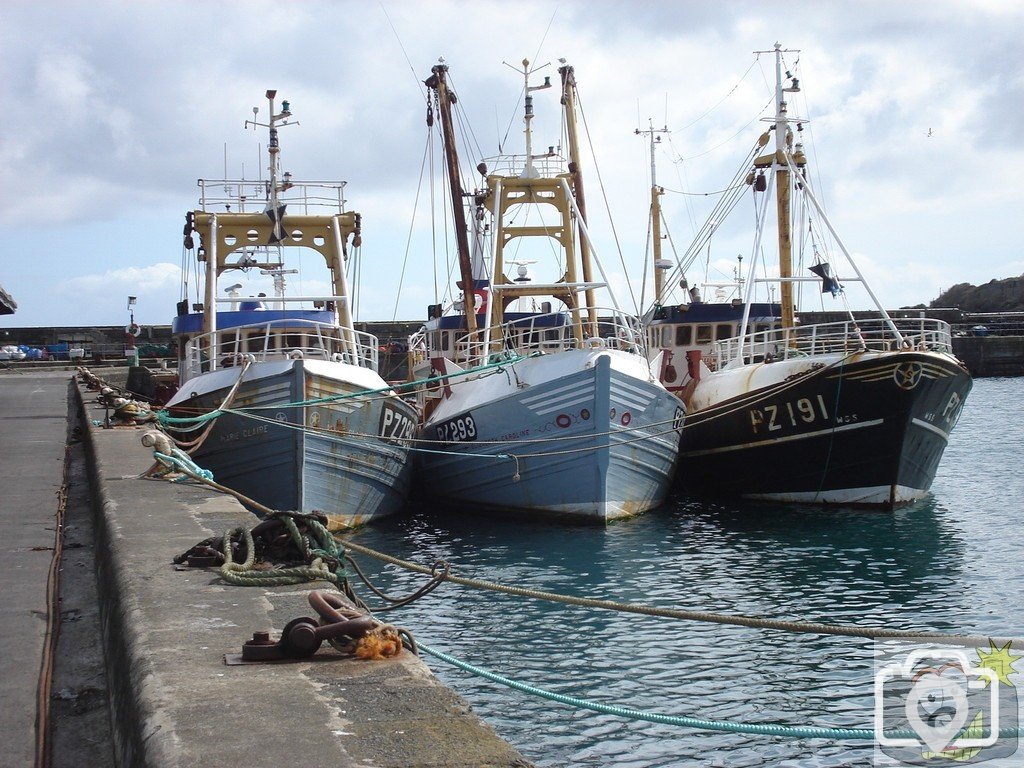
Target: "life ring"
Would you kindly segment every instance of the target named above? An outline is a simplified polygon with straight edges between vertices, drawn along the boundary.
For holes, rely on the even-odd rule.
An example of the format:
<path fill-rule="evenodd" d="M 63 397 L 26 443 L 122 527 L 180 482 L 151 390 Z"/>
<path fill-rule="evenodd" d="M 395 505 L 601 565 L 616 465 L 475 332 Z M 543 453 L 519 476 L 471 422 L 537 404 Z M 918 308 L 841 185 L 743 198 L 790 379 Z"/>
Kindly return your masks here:
<path fill-rule="evenodd" d="M 133 322 L 125 326 L 125 333 L 134 337 L 138 337 L 141 333 L 142 328 L 138 324 Z"/>
<path fill-rule="evenodd" d="M 606 346 L 606 342 L 604 338 L 599 336 L 592 336 L 585 339 L 585 347 L 592 349 L 604 349 Z"/>

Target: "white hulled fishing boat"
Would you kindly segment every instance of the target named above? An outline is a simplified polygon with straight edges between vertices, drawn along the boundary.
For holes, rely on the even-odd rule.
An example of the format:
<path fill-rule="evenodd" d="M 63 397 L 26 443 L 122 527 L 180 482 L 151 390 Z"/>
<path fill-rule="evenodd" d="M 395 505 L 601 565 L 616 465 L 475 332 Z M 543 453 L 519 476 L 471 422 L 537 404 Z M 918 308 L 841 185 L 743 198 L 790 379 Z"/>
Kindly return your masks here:
<path fill-rule="evenodd" d="M 419 435 L 423 482 L 430 495 L 470 505 L 601 522 L 641 513 L 663 502 L 670 484 L 684 411 L 650 371 L 638 320 L 622 311 L 609 290 L 613 307 L 604 311 L 595 304 L 595 292 L 607 288 L 607 280 L 594 280 L 593 265 L 605 276 L 587 230 L 575 119 L 576 86 L 572 66 L 559 68 L 569 155 L 567 164 L 553 146 L 540 155 L 532 149 L 533 92 L 551 85 L 530 86 L 530 63 L 523 61 L 526 155 L 493 159 L 477 166 L 482 178 L 479 190 L 463 195 L 451 119 L 454 96 L 447 85 L 447 66 L 436 65 L 426 83 L 433 93 L 443 135 L 459 250 L 462 298 L 448 314 L 435 305 L 425 326 L 411 341 L 411 352 L 418 357 L 417 378 L 435 377 L 434 387 L 419 391 L 425 415 Z M 542 282 L 531 277 L 529 264 L 555 262 L 553 278 Z M 464 207 L 468 199 L 472 207 L 471 230 L 466 226 Z M 527 250 L 539 241 L 544 250 Z"/>
<path fill-rule="evenodd" d="M 800 90 L 798 82 L 783 66 L 784 51 L 776 44 L 775 116 L 768 119 L 772 126 L 758 140 L 719 207 L 712 214 L 688 254 L 697 254 L 742 195 L 733 189 L 750 189 L 757 221 L 743 296 L 717 308 L 687 300 L 677 305 L 667 299 L 668 289 L 691 261 L 681 260 L 671 278 L 658 285 L 656 304 L 647 316 L 648 339 L 665 354 L 689 354 L 685 373 L 673 365 L 662 365 L 661 378 L 676 388 L 688 407 L 681 444 L 679 476 L 684 486 L 699 493 L 784 501 L 891 508 L 926 496 L 972 383 L 966 369 L 952 353 L 949 324 L 921 317 L 895 319 L 880 305 L 813 193 L 801 137 L 805 120 L 790 117 L 787 96 Z M 806 326 L 798 322 L 794 287 L 810 282 L 843 303 L 847 320 Z M 857 318 L 846 304 L 845 284 L 861 283 L 877 310 L 873 319 Z M 757 277 L 765 272 L 761 255 L 767 221 L 777 220 L 778 276 Z M 777 285 L 781 302 L 755 302 L 755 290 Z M 793 232 L 798 233 L 797 255 L 813 276 L 793 275 Z M 830 253 L 844 256 L 849 269 L 842 272 L 829 259 Z"/>
<path fill-rule="evenodd" d="M 171 328 L 179 348 L 180 389 L 166 406 L 172 417 L 196 420 L 193 429 L 178 435 L 190 439 L 190 454 L 199 465 L 213 472 L 216 481 L 274 509 L 322 512 L 352 525 L 397 511 L 406 499 L 411 471 L 409 444 L 417 419 L 415 409 L 400 398 L 378 374 L 378 339 L 353 327 L 352 292 L 346 273 L 346 261 L 356 258 L 361 242 L 361 215 L 345 209 L 344 182 L 299 182 L 280 170 L 278 129 L 291 123 L 287 100 L 275 115 L 275 91 L 267 91 L 271 116 L 263 126 L 268 128 L 269 181 L 200 180 L 200 207 L 186 215 L 185 250 L 194 251 L 206 286 L 202 302 L 191 305 L 186 293 Z M 286 296 L 286 255 L 301 255 L 300 248 L 324 258 L 331 286 L 328 295 Z M 273 280 L 274 296 L 239 297 L 237 283 L 218 295 L 218 280 L 225 272 L 261 274 Z"/>

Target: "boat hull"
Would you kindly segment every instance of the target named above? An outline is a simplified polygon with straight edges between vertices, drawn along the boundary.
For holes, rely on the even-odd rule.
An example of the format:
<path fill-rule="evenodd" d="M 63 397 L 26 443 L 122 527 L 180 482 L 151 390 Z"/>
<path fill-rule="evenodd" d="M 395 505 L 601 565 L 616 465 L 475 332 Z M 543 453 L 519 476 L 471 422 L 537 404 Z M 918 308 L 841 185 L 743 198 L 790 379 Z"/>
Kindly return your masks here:
<path fill-rule="evenodd" d="M 570 372 L 522 387 L 509 386 L 497 397 L 477 401 L 472 407 L 459 410 L 447 409 L 424 424 L 419 441 L 422 484 L 427 495 L 461 504 L 585 522 L 599 523 L 635 515 L 662 504 L 670 487 L 684 413 L 680 403 L 655 382 L 612 368 L 607 354 L 599 354 Z M 511 365 L 509 379 L 521 382 L 531 379 L 531 369 L 551 362 L 536 356 Z M 585 353 L 562 352 L 566 356 Z"/>
<path fill-rule="evenodd" d="M 276 509 L 323 513 L 344 524 L 357 525 L 399 511 L 407 500 L 412 468 L 408 450 L 416 418 L 414 409 L 396 396 L 348 396 L 374 388 L 378 375 L 345 363 L 291 360 L 283 362 L 254 363 L 246 369 L 243 381 L 228 404 L 230 411 L 217 417 L 208 436 L 192 455 L 198 465 L 213 472 L 216 481 L 266 506 Z M 223 405 L 239 374 L 220 371 L 190 380 L 168 407 L 173 415 L 192 415 L 209 412 Z M 334 397 L 330 402 L 300 407 L 293 403 Z M 219 374 L 221 379 L 211 385 L 202 379 Z M 196 431 L 179 437 L 196 437 Z"/>
<path fill-rule="evenodd" d="M 949 437 L 972 385 L 970 375 L 949 355 L 910 351 L 861 355 L 822 365 L 806 367 L 800 373 L 689 412 L 681 441 L 679 482 L 686 490 L 700 495 L 729 496 L 799 503 L 892 508 L 913 502 L 927 495 Z M 698 390 L 721 372 L 698 384 Z M 785 366 L 785 361 L 767 365 Z"/>

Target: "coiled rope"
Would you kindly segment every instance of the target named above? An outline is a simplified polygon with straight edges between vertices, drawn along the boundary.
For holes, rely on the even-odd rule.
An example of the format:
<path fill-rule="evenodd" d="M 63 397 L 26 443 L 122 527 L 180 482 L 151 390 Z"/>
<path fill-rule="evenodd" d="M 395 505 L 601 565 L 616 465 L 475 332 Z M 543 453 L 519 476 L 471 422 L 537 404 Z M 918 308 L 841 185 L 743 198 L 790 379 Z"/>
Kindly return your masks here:
<path fill-rule="evenodd" d="M 448 574 L 446 580 L 459 585 L 507 593 L 524 597 L 572 605 L 667 618 L 790 632 L 868 638 L 890 638 L 929 639 L 968 644 L 986 644 L 997 639 L 988 636 L 955 634 L 928 630 L 907 630 L 788 620 L 661 607 L 637 603 L 626 603 L 608 600 L 566 595 Z M 394 557 L 355 543 L 346 537 L 343 541 L 346 548 L 408 570 L 433 575 L 432 569 Z M 1008 640 L 1016 644 L 1024 644 L 1024 640 L 1003 637 L 1000 642 Z"/>
<path fill-rule="evenodd" d="M 319 546 L 314 548 L 301 533 L 292 515 L 282 514 L 277 517 L 285 526 L 298 550 L 307 557 L 309 564 L 264 570 L 255 569 L 256 547 L 251 529 L 243 526 L 226 531 L 223 538 L 223 552 L 225 561 L 220 567 L 220 577 L 229 583 L 240 586 L 273 586 L 292 585 L 320 580 L 338 584 L 345 580 L 345 572 L 339 573 L 329 567 L 326 560 L 334 563 L 336 569 L 341 567 L 342 552 L 326 527 L 313 518 L 303 517 L 304 521 Z M 232 555 L 231 539 L 236 533 L 242 535 L 246 548 L 246 558 L 242 563 L 234 562 Z"/>

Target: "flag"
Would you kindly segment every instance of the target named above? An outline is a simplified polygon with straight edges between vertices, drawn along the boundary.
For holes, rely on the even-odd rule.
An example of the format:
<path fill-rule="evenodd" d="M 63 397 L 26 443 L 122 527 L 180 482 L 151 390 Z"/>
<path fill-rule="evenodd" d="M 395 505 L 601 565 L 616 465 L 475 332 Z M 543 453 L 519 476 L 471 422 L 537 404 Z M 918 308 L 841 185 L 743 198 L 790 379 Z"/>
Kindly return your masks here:
<path fill-rule="evenodd" d="M 283 225 L 283 219 L 285 214 L 286 204 L 281 204 L 276 208 L 272 208 L 268 203 L 265 213 L 273 225 L 267 245 L 275 245 L 280 243 L 285 239 L 286 235 Z"/>
<path fill-rule="evenodd" d="M 823 262 L 810 266 L 808 269 L 822 279 L 822 287 L 821 292 L 824 293 L 828 292 L 835 296 L 842 290 L 842 286 L 839 284 L 838 280 L 830 275 L 830 266 L 827 262 Z"/>

